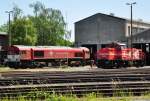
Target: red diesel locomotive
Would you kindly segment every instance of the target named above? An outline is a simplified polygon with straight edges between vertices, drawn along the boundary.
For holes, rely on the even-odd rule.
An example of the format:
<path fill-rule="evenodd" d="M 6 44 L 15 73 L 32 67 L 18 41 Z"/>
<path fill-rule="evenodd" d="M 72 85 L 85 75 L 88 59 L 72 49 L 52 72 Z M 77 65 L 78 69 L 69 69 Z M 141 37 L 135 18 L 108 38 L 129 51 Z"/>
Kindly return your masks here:
<path fill-rule="evenodd" d="M 20 68 L 26 67 L 24 68 L 30 67 L 35 68 L 33 67 L 38 67 L 58 65 L 62 65 L 66 64 L 70 66 L 76 66 L 89 64 L 91 62 L 90 59 L 90 54 L 89 49 L 84 47 L 74 48 L 69 47 L 53 46 L 29 46 L 17 45 L 13 45 L 7 48 L 7 58 L 3 61 L 6 61 L 3 63 L 7 64 L 7 66 L 15 68 L 22 67 Z M 95 64 L 96 62 L 97 67 L 104 68 L 109 68 L 118 67 L 116 68 L 122 67 L 126 67 L 131 65 L 134 66 L 144 66 L 145 62 L 145 55 L 142 51 L 141 49 L 132 48 L 126 48 L 126 45 L 124 44 L 116 43 L 112 43 L 108 45 L 107 46 L 107 47 L 99 49 L 96 54 L 96 59 Z"/>
<path fill-rule="evenodd" d="M 71 66 L 75 65 L 77 66 L 81 65 L 85 65 L 90 58 L 90 53 L 88 48 L 83 47 L 77 48 L 53 46 L 30 46 L 16 45 L 12 45 L 14 46 L 10 46 L 7 51 L 8 51 L 7 58 L 5 61 L 9 67 L 15 67 L 13 68 L 24 67 L 39 67 L 53 65 L 63 65 L 67 63 L 67 64 Z"/>
<path fill-rule="evenodd" d="M 145 62 L 145 55 L 142 51 L 141 49 L 131 48 L 126 48 L 126 45 L 124 44 L 116 43 L 112 43 L 110 44 L 105 48 L 99 49 L 97 52 L 97 56 L 96 54 L 97 61 L 96 63 L 98 67 L 103 68 L 110 68 L 117 67 L 117 68 L 121 67 L 134 66 L 138 67 L 139 66 L 143 66 Z"/>

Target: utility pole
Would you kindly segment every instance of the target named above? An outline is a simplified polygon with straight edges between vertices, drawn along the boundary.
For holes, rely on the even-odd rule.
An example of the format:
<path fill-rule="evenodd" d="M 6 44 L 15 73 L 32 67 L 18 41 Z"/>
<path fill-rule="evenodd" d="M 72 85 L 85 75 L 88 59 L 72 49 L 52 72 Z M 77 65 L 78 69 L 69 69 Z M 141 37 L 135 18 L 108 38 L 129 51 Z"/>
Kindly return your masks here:
<path fill-rule="evenodd" d="M 9 23 L 8 28 L 8 45 L 11 46 L 11 37 L 10 24 L 10 14 L 14 12 L 12 11 L 6 11 L 7 14 L 8 12 L 8 25 Z"/>
<path fill-rule="evenodd" d="M 130 40 L 131 44 L 130 42 L 131 52 L 131 56 L 133 59 L 133 53 L 132 51 L 133 45 L 132 46 L 133 41 L 132 43 L 133 39 L 133 30 L 132 32 L 133 28 L 133 24 L 132 26 L 133 22 L 133 10 L 132 9 L 134 4 L 135 6 L 136 2 L 132 2 L 134 3 L 126 3 L 126 5 L 129 5 L 131 10 L 131 21 L 130 19 L 131 27 L 131 31 Z"/>

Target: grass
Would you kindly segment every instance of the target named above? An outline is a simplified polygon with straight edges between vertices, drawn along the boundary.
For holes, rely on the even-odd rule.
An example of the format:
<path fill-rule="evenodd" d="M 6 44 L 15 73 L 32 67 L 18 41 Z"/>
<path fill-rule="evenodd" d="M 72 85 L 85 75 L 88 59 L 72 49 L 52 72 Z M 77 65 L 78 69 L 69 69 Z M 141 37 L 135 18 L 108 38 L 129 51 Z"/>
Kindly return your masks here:
<path fill-rule="evenodd" d="M 6 97 L 2 99 L 0 99 L 0 101 L 137 101 L 135 100 L 139 99 L 143 100 L 141 99 L 149 100 L 150 98 L 150 93 L 148 92 L 147 92 L 141 96 L 137 97 L 132 95 L 132 94 L 125 95 L 127 94 L 125 94 L 120 97 L 104 97 L 103 95 L 94 93 L 91 93 L 79 98 L 80 97 L 78 97 L 75 95 L 58 95 L 54 93 L 53 94 L 49 94 L 41 91 L 41 92 L 29 94 L 25 95 L 27 96 L 18 95 L 18 96 L 14 98 L 10 98 Z"/>

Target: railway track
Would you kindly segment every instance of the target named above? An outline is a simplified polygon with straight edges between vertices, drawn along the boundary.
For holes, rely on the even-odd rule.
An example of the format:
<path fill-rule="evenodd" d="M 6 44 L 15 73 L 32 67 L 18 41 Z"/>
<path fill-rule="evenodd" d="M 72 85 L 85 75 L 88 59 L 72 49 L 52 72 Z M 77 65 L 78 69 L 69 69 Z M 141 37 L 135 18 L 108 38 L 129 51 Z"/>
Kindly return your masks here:
<path fill-rule="evenodd" d="M 1 74 L 0 79 L 0 97 L 4 97 L 6 96 L 10 97 L 14 97 L 19 94 L 25 95 L 30 93 L 34 93 L 34 91 L 40 92 L 43 91 L 48 93 L 52 93 L 54 92 L 58 94 L 75 94 L 79 96 L 81 96 L 88 93 L 94 92 L 102 94 L 107 96 L 111 96 L 116 92 L 122 92 L 127 93 L 131 92 L 134 94 L 139 95 L 142 93 L 150 91 L 150 68 L 144 68 L 142 69 L 116 69 L 110 70 L 96 69 L 87 71 L 61 72 L 57 71 L 50 72 L 46 71 L 38 72 L 20 72 L 16 71 L 10 72 L 0 73 Z"/>

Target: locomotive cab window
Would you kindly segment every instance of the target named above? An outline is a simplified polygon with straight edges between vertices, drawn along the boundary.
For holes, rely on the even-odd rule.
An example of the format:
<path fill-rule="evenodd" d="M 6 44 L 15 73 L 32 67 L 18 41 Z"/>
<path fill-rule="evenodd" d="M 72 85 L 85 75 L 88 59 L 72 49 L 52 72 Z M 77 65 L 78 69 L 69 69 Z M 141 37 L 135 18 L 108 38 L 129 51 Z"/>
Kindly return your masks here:
<path fill-rule="evenodd" d="M 21 54 L 26 54 L 26 51 L 21 51 Z"/>
<path fill-rule="evenodd" d="M 44 57 L 44 51 L 35 51 L 34 53 L 34 57 Z"/>
<path fill-rule="evenodd" d="M 79 53 L 75 53 L 75 57 L 82 57 L 82 53 L 78 52 Z"/>
<path fill-rule="evenodd" d="M 86 54 L 90 54 L 90 52 L 86 52 Z"/>

